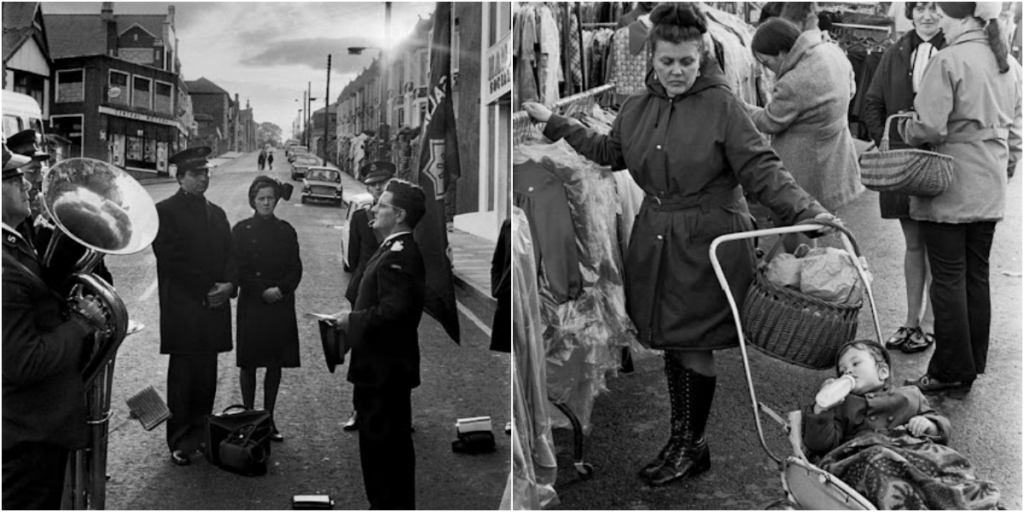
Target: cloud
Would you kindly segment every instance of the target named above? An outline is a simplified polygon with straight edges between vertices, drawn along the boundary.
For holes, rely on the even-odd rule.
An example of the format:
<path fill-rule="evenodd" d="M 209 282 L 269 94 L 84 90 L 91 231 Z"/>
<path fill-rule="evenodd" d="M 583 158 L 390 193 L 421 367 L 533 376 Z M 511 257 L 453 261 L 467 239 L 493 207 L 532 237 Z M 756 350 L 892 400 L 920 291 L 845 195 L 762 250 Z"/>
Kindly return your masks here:
<path fill-rule="evenodd" d="M 362 55 L 349 55 L 346 48 L 373 46 L 373 41 L 362 38 L 324 38 L 312 38 L 277 41 L 270 47 L 254 55 L 241 59 L 240 64 L 250 67 L 294 66 L 299 65 L 318 70 L 324 69 L 326 65 L 326 55 L 332 54 L 332 70 L 342 74 L 357 72 L 370 65 L 378 52 L 369 49 Z"/>

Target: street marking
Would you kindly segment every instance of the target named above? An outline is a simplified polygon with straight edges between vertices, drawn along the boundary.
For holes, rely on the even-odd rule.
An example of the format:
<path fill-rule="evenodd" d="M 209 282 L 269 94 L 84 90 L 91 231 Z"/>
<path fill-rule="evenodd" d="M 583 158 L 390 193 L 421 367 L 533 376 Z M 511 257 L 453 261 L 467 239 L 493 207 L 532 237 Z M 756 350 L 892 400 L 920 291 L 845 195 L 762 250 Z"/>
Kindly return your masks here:
<path fill-rule="evenodd" d="M 159 280 L 155 279 L 151 284 L 138 299 L 139 302 L 144 302 L 149 299 L 152 295 L 158 288 L 158 281 Z"/>
<path fill-rule="evenodd" d="M 464 314 L 467 317 L 480 329 L 489 337 L 492 335 L 492 330 L 470 311 L 469 308 L 464 305 L 460 302 L 456 301 L 457 306 L 458 310 Z"/>

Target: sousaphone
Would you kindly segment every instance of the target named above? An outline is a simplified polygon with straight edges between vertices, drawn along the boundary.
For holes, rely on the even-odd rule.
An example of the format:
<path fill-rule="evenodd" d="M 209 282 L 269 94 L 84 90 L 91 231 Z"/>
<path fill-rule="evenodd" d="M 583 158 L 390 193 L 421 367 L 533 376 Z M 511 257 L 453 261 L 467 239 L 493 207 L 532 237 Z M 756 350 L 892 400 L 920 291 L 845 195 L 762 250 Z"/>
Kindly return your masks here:
<path fill-rule="evenodd" d="M 93 296 L 101 303 L 105 319 L 93 339 L 82 374 L 86 387 L 90 441 L 88 447 L 75 453 L 71 461 L 71 507 L 75 509 L 103 509 L 105 504 L 105 481 L 107 446 L 114 361 L 118 348 L 128 333 L 128 312 L 123 302 L 111 284 L 91 273 L 105 255 L 124 255 L 136 253 L 148 247 L 158 234 L 159 222 L 154 202 L 139 182 L 114 165 L 94 159 L 75 158 L 60 161 L 43 174 L 41 203 L 56 227 L 43 258 L 43 265 L 51 270 L 56 260 L 66 259 L 69 254 L 80 255 L 70 269 L 66 269 L 69 289 L 68 306 L 74 311 L 80 296 Z"/>

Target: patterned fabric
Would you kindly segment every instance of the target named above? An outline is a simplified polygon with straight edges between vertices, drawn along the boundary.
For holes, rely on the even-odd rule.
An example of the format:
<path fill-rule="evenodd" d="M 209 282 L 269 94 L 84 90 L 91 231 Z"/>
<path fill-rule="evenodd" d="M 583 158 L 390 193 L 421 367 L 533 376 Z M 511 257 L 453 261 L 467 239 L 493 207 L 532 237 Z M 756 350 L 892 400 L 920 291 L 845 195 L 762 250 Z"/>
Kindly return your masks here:
<path fill-rule="evenodd" d="M 950 447 L 906 435 L 895 437 L 873 432 L 855 438 L 839 446 L 822 459 L 819 466 L 844 481 L 882 510 L 928 509 L 933 510 L 980 510 L 997 509 L 1000 493 L 991 482 L 977 479 L 969 461 Z"/>
<path fill-rule="evenodd" d="M 646 90 L 645 79 L 648 69 L 649 44 L 644 43 L 642 50 L 634 55 L 630 50 L 630 27 L 625 27 L 616 31 L 612 39 L 612 54 L 610 66 L 611 77 L 610 82 L 616 85 L 615 94 L 621 99 L 633 94 Z"/>
<path fill-rule="evenodd" d="M 582 91 L 583 83 L 582 59 L 579 36 L 580 32 L 580 28 L 578 20 L 574 13 L 569 15 L 569 44 L 568 51 L 570 79 L 575 91 Z"/>

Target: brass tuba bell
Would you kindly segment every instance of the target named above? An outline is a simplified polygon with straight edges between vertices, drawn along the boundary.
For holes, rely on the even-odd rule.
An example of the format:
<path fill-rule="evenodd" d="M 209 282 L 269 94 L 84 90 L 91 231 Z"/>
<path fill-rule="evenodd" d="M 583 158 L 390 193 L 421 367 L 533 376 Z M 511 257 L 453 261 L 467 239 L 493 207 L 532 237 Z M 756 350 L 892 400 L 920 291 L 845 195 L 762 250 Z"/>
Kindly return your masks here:
<path fill-rule="evenodd" d="M 85 250 L 70 269 L 60 269 L 61 277 L 68 276 L 70 289 L 68 298 L 72 311 L 80 296 L 92 296 L 99 300 L 106 320 L 95 334 L 92 346 L 87 349 L 88 358 L 81 371 L 85 385 L 90 435 L 89 448 L 77 451 L 69 462 L 71 479 L 70 509 L 103 509 L 105 504 L 105 479 L 107 440 L 114 362 L 118 348 L 128 333 L 128 311 L 113 286 L 91 272 L 106 254 L 125 255 L 141 251 L 153 243 L 159 228 L 159 219 L 153 200 L 140 183 L 115 165 L 93 159 L 74 158 L 61 161 L 48 169 L 42 177 L 42 205 L 56 227 L 43 257 L 43 265 L 49 269 L 57 258 L 66 256 L 73 251 Z"/>

